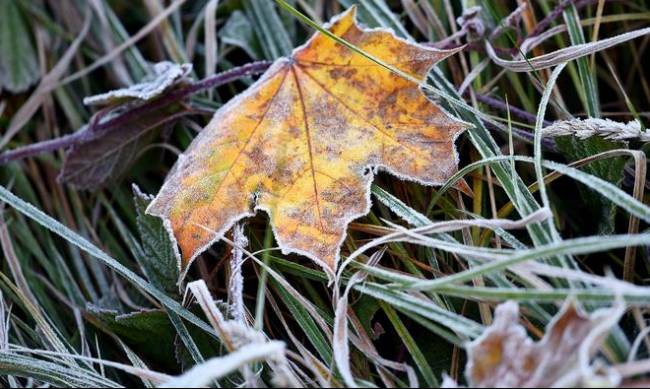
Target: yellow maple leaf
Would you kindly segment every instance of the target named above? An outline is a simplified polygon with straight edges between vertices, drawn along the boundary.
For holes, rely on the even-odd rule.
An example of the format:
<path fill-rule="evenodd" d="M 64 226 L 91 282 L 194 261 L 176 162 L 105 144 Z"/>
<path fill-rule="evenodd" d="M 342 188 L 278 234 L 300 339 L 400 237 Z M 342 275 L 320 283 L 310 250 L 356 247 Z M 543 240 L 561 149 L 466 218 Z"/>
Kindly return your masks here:
<path fill-rule="evenodd" d="M 161 216 L 180 246 L 183 268 L 241 219 L 261 210 L 267 211 L 277 241 L 283 252 L 304 254 L 319 264 L 331 275 L 335 271 L 348 223 L 368 213 L 370 205 L 370 185 L 376 168 L 383 169 L 399 177 L 429 185 L 439 185 L 457 170 L 457 156 L 453 140 L 467 127 L 425 98 L 418 85 L 397 75 L 318 32 L 304 45 L 294 50 L 291 57 L 278 59 L 254 85 L 222 107 L 181 157 L 148 210 L 150 214 Z M 361 28 L 355 21 L 356 9 L 352 8 L 334 19 L 328 26 L 331 33 L 421 81 L 435 63 L 453 54 L 412 43 L 396 37 L 391 31 Z"/>

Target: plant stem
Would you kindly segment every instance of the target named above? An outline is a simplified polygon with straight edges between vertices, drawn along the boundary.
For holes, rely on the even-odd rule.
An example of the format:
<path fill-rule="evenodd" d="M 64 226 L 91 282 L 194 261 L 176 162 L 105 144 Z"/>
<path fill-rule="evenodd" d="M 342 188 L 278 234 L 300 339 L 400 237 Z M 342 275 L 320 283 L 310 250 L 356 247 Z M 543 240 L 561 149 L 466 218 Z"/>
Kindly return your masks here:
<path fill-rule="evenodd" d="M 87 141 L 92 139 L 108 129 L 124 125 L 141 116 L 168 105 L 182 100 L 194 94 L 226 84 L 251 75 L 262 73 L 270 67 L 271 62 L 261 61 L 244 65 L 206 78 L 202 80 L 177 89 L 155 100 L 140 105 L 104 122 L 92 119 L 89 125 L 76 132 L 53 139 L 35 143 L 8 151 L 0 154 L 0 165 L 60 149 L 70 147 L 81 142 Z"/>

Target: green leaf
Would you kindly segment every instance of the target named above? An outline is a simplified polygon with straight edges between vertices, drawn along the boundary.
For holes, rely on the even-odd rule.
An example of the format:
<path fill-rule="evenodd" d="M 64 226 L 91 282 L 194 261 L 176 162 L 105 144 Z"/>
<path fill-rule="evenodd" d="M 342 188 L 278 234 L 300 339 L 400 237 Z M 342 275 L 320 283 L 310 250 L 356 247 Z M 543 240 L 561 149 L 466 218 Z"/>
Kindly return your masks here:
<path fill-rule="evenodd" d="M 103 309 L 89 304 L 87 310 L 93 316 L 107 329 L 116 335 L 130 347 L 141 352 L 146 359 L 164 364 L 173 370 L 176 363 L 174 349 L 175 331 L 166 313 L 162 310 L 147 310 L 137 311 L 126 314 L 121 314 L 116 311 Z"/>
<path fill-rule="evenodd" d="M 578 186 L 580 196 L 590 211 L 586 212 L 580 212 L 581 216 L 589 219 L 580 221 L 580 225 L 597 225 L 597 232 L 603 234 L 613 233 L 615 225 L 616 205 L 609 199 L 582 186 Z M 610 150 L 625 148 L 621 142 L 614 142 L 597 137 L 582 140 L 569 136 L 556 138 L 557 147 L 570 162 L 588 157 Z M 624 175 L 625 158 L 613 158 L 606 161 L 595 161 L 583 169 L 585 173 L 601 178 L 617 186 L 621 183 Z"/>
<path fill-rule="evenodd" d="M 238 47 L 245 51 L 251 58 L 257 60 L 264 57 L 264 54 L 259 41 L 255 33 L 249 18 L 242 11 L 236 11 L 231 14 L 226 23 L 220 30 L 219 35 L 224 43 L 230 45 Z"/>
<path fill-rule="evenodd" d="M 40 74 L 36 52 L 32 43 L 30 34 L 17 1 L 5 0 L 0 2 L 0 87 L 3 87 L 12 92 L 23 92 L 36 82 L 39 78 Z"/>
<path fill-rule="evenodd" d="M 176 253 L 176 247 L 164 225 L 162 219 L 146 214 L 145 210 L 153 198 L 141 192 L 138 187 L 134 185 L 133 188 L 135 205 L 137 216 L 137 225 L 140 236 L 142 248 L 142 257 L 138 258 L 138 262 L 142 267 L 148 279 L 155 286 L 171 295 L 177 295 L 178 291 L 177 284 L 179 277 L 179 270 Z"/>

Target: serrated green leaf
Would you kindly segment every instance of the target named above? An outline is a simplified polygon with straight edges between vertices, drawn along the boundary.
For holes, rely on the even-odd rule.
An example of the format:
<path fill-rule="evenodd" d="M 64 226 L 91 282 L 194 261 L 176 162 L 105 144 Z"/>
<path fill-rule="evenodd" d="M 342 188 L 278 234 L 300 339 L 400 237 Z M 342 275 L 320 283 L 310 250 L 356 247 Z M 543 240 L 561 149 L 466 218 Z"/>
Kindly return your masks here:
<path fill-rule="evenodd" d="M 168 232 L 165 228 L 161 219 L 153 216 L 148 215 L 144 212 L 153 198 L 143 193 L 134 185 L 134 200 L 137 216 L 136 220 L 142 246 L 143 257 L 137 259 L 139 262 L 151 283 L 157 287 L 171 295 L 175 295 L 178 293 L 177 284 L 179 273 L 174 244 L 171 240 Z"/>
<path fill-rule="evenodd" d="M 173 369 L 176 362 L 174 351 L 175 330 L 171 324 L 167 315 L 163 310 L 149 310 L 137 311 L 126 314 L 121 314 L 117 311 L 104 309 L 89 305 L 87 309 L 89 314 L 101 323 L 106 329 L 115 334 L 131 348 L 141 350 L 146 358 L 164 364 Z"/>

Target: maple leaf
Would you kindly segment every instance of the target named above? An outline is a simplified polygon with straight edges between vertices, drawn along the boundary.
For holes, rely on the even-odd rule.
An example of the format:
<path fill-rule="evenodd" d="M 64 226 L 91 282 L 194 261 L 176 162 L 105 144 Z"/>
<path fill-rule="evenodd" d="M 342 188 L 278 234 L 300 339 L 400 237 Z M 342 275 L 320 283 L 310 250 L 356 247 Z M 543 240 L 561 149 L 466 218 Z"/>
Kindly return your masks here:
<path fill-rule="evenodd" d="M 181 248 L 181 267 L 185 267 L 238 221 L 260 209 L 267 212 L 278 243 L 284 254 L 292 252 L 308 256 L 332 275 L 336 268 L 348 223 L 370 211 L 370 184 L 377 169 L 383 169 L 399 177 L 428 185 L 440 185 L 457 170 L 457 155 L 453 141 L 468 125 L 455 119 L 427 99 L 416 84 L 399 76 L 318 32 L 304 45 L 294 50 L 290 58 L 280 58 L 254 85 L 222 107 L 179 159 L 157 196 L 148 209 L 148 213 L 162 217 Z M 423 80 L 432 65 L 456 52 L 433 49 L 397 38 L 392 31 L 362 28 L 356 22 L 356 7 L 334 18 L 327 28 L 337 36 L 419 80 Z"/>

